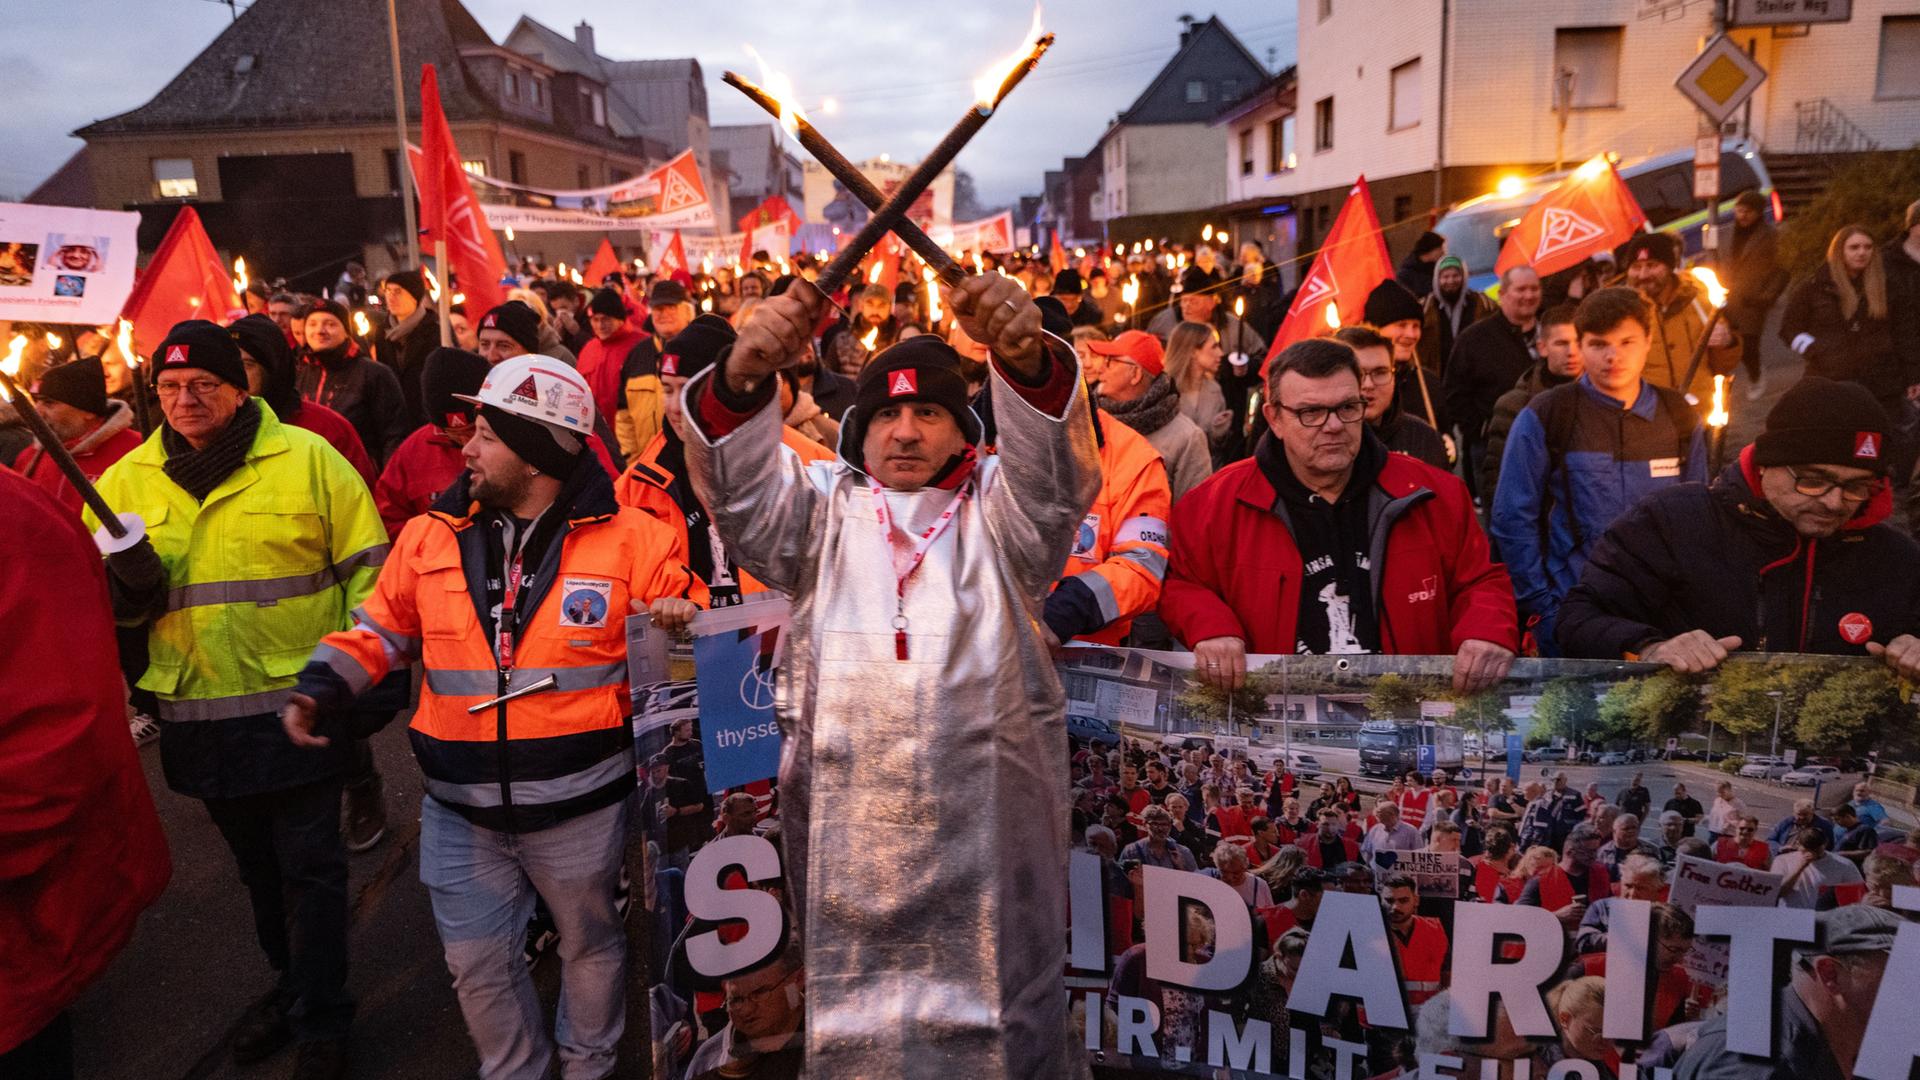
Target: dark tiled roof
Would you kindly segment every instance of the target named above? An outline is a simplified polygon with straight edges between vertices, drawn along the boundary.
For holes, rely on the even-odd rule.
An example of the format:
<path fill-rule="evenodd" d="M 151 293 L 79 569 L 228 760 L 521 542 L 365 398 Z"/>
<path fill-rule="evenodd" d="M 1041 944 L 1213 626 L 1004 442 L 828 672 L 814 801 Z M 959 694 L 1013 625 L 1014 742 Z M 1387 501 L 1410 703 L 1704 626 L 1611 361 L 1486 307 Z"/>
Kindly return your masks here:
<path fill-rule="evenodd" d="M 149 131 L 392 121 L 393 97 L 385 0 L 257 0 L 147 104 L 80 129 L 81 136 Z M 396 0 L 403 72 L 417 73 L 424 62 L 437 65 L 444 111 L 452 121 L 501 119 L 499 111 L 469 84 L 457 51 L 464 45 L 492 44 L 486 33 L 457 0 Z M 418 89 L 406 94 L 409 117 L 418 120 Z"/>

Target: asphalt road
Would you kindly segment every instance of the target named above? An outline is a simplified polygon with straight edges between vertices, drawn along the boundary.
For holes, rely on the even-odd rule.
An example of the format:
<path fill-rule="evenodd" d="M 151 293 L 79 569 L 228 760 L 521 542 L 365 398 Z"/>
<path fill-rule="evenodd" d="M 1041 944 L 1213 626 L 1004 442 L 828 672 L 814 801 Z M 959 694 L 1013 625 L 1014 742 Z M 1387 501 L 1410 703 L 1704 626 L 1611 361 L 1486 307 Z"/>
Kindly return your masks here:
<path fill-rule="evenodd" d="M 209 1080 L 214 1077 L 277 1080 L 292 1075 L 292 1048 L 247 1068 L 233 1065 L 227 1034 L 246 1007 L 269 989 L 274 978 L 253 938 L 250 910 L 230 854 L 199 802 L 170 792 L 160 774 L 157 746 L 149 743 L 140 753 L 170 844 L 174 872 L 168 890 L 144 915 L 128 947 L 73 1007 L 78 1075 L 93 1080 Z M 358 1000 L 351 1077 L 435 1080 L 474 1076 L 478 1064 L 455 998 L 418 870 L 419 773 L 406 742 L 403 720 L 397 720 L 373 740 L 386 788 L 390 836 L 371 852 L 350 857 L 350 989 Z M 629 986 L 629 1018 L 620 1076 L 647 1075 L 645 989 L 635 977 Z M 534 973 L 550 1018 L 557 993 L 557 959 L 549 954 Z M 644 918 L 629 918 L 630 955 L 644 956 Z M 637 847 L 629 868 L 636 883 L 643 880 Z"/>

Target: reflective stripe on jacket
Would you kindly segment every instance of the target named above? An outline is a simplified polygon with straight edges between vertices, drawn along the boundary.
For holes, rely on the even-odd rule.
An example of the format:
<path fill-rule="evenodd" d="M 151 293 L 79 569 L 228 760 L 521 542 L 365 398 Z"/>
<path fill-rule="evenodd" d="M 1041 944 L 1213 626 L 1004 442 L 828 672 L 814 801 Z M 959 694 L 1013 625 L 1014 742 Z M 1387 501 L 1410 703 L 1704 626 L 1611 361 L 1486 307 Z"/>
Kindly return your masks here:
<path fill-rule="evenodd" d="M 1168 554 L 1168 527 L 1172 501 L 1167 473 L 1161 457 L 1145 437 L 1101 410 L 1096 417 L 1100 435 L 1101 486 L 1096 501 L 1080 526 L 1061 584 L 1073 580 L 1087 587 L 1098 605 L 1099 629 L 1078 635 L 1079 639 L 1113 645 L 1120 644 L 1131 627 L 1131 619 L 1157 607 L 1166 571 Z"/>
<path fill-rule="evenodd" d="M 620 505 L 639 509 L 677 532 L 681 550 L 686 551 L 690 542 L 685 509 L 676 502 L 670 490 L 676 478 L 659 460 L 666 447 L 666 433 L 656 434 L 615 483 L 615 496 Z M 834 460 L 836 452 L 783 425 L 781 433 L 783 445 L 797 454 L 803 464 Z M 726 561 L 743 596 L 766 591 L 766 587 L 728 557 Z M 713 582 L 697 583 L 694 598 L 705 607 L 708 601 L 700 594 Z"/>
<path fill-rule="evenodd" d="M 103 497 L 118 510 L 139 512 L 168 576 L 167 611 L 150 627 L 148 667 L 138 684 L 159 696 L 161 720 L 214 721 L 277 712 L 314 646 L 324 635 L 349 625 L 349 612 L 369 595 L 388 550 L 387 537 L 371 494 L 355 469 L 317 434 L 279 422 L 265 402 L 254 397 L 261 411 L 260 427 L 245 461 L 200 503 L 165 475 L 162 439 L 152 437 L 109 469 L 98 484 Z M 99 525 L 90 509 L 86 515 L 89 529 Z"/>
<path fill-rule="evenodd" d="M 499 670 L 494 643 L 478 615 L 490 573 L 485 526 L 475 522 L 464 479 L 428 513 L 408 521 L 374 590 L 348 630 L 326 636 L 300 686 L 328 704 L 365 691 L 394 668 L 421 659 L 427 672 L 409 734 L 431 796 L 482 827 L 509 832 L 535 831 L 618 801 L 635 787 L 624 625 L 631 603 L 686 595 L 691 584 L 683 547 L 672 531 L 639 511 L 617 507 L 603 470 L 597 468 L 568 506 L 553 509 L 569 514 L 522 590 L 510 672 Z M 468 708 L 552 675 L 557 687 L 469 715 Z"/>

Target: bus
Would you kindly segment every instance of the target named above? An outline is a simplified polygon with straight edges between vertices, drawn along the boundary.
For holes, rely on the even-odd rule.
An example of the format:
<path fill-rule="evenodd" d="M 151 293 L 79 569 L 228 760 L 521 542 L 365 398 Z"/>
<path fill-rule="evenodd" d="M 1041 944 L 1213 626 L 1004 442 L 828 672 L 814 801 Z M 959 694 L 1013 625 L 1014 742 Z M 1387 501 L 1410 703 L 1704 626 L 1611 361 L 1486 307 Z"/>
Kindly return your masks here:
<path fill-rule="evenodd" d="M 1371 720 L 1362 724 L 1358 737 L 1359 769 L 1362 775 L 1392 778 L 1419 770 L 1419 749 L 1431 745 L 1434 749 L 1434 770 L 1451 780 L 1465 768 L 1463 728 L 1426 721 Z"/>

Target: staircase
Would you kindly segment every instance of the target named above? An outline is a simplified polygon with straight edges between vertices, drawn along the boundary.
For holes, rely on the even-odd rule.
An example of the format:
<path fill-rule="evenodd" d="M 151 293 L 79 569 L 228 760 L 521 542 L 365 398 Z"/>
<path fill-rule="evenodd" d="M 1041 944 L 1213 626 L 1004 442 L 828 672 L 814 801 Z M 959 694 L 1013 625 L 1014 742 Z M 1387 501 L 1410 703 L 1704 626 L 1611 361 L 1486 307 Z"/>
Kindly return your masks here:
<path fill-rule="evenodd" d="M 1763 156 L 1773 184 L 1789 214 L 1805 206 L 1824 191 L 1833 173 L 1861 154 L 1876 152 L 1880 145 L 1829 99 L 1823 97 L 1795 103 L 1796 129 L 1793 153 L 1766 151 Z"/>

